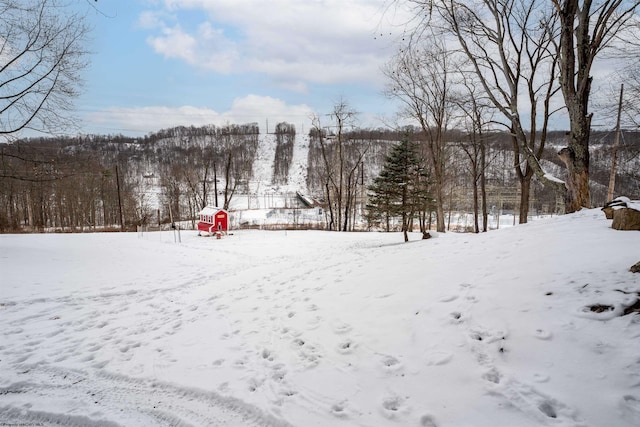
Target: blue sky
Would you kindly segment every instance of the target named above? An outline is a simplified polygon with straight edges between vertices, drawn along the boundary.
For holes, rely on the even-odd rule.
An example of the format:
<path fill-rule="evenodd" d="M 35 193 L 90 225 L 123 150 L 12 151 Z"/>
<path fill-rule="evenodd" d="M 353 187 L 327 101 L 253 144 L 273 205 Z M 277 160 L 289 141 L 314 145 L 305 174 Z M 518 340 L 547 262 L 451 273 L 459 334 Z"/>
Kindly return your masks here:
<path fill-rule="evenodd" d="M 85 91 L 76 103 L 83 133 L 141 135 L 171 126 L 258 122 L 262 131 L 280 121 L 294 122 L 299 131 L 308 131 L 311 114 L 327 115 L 338 100 L 343 99 L 359 113 L 357 125 L 381 127 L 395 114 L 396 106 L 382 94 L 385 81 L 380 69 L 394 51 L 393 39 L 400 29 L 387 21 L 399 17 L 383 9 L 386 0 L 102 0 L 95 3 L 89 0 L 81 3 L 93 28 L 88 46 L 92 53 L 89 66 L 84 73 Z"/>

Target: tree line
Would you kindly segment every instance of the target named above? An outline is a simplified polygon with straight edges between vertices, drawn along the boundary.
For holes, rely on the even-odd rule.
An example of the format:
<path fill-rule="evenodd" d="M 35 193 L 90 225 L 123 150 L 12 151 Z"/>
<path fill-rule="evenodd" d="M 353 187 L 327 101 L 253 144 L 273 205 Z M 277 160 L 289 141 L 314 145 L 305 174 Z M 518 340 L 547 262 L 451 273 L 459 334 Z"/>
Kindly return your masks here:
<path fill-rule="evenodd" d="M 429 183 L 437 231 L 445 231 L 453 208 L 472 200 L 475 230 L 485 229 L 493 195 L 515 178 L 519 189 L 506 197 L 525 223 L 533 202 L 542 198 L 552 205 L 549 190 L 562 200 L 566 213 L 594 205 L 602 193 L 601 176 L 608 174 L 594 167 L 594 160 L 609 158 L 614 165 L 619 154 L 622 178 L 617 191 L 637 195 L 637 156 L 634 152 L 635 133 L 616 131 L 616 144 L 622 135 L 622 151 L 600 146 L 592 126 L 594 118 L 592 96 L 594 63 L 607 55 L 627 64 L 615 76 L 628 82 L 626 99 L 620 94 L 618 121 L 637 127 L 639 42 L 637 21 L 640 1 L 624 0 L 526 0 L 482 0 L 474 3 L 445 0 L 394 0 L 397 4 L 408 7 L 413 20 L 408 21 L 396 55 L 383 70 L 388 82 L 387 94 L 402 104 L 399 119 L 412 121 L 417 154 Z M 258 124 L 171 128 L 133 139 L 120 136 L 86 136 L 15 141 L 20 131 L 28 128 L 53 135 L 73 127 L 72 103 L 82 82 L 78 77 L 87 64 L 84 44 L 90 31 L 83 17 L 61 0 L 0 0 L 3 62 L 0 66 L 0 135 L 8 144 L 0 146 L 2 201 L 1 229 L 92 227 L 150 222 L 150 206 L 169 206 L 169 217 L 191 216 L 208 201 L 227 208 L 236 193 L 247 191 L 259 138 Z M 328 229 L 348 231 L 365 212 L 368 187 L 382 169 L 391 141 L 402 143 L 399 125 L 390 139 L 387 131 L 360 130 L 355 126 L 357 113 L 342 99 L 327 115 L 315 115 L 309 138 L 308 188 L 324 203 Z M 292 125 L 279 124 L 276 130 L 276 157 L 272 182 L 286 184 L 296 137 Z M 568 128 L 560 150 L 549 123 L 560 114 L 567 116 Z M 611 168 L 607 198 L 614 194 L 616 171 Z M 506 142 L 512 154 L 497 148 Z M 511 172 L 505 175 L 502 165 L 510 163 Z M 162 188 L 160 200 L 152 188 Z M 160 152 L 170 159 L 158 162 Z"/>
<path fill-rule="evenodd" d="M 254 123 L 246 125 L 211 126 L 186 128 L 182 127 L 165 130 L 140 138 L 89 135 L 76 137 L 36 138 L 15 141 L 11 144 L 0 145 L 0 231 L 41 230 L 50 228 L 61 230 L 102 229 L 135 229 L 135 225 L 164 223 L 174 219 L 190 219 L 209 202 L 227 208 L 238 191 L 245 191 L 250 178 L 259 136 Z M 163 206 L 162 215 L 157 206 Z"/>
<path fill-rule="evenodd" d="M 274 139 L 261 139 L 255 124 L 226 126 L 178 127 L 135 138 L 118 135 L 89 135 L 70 137 L 24 139 L 0 146 L 0 232 L 54 229 L 67 230 L 130 229 L 135 226 L 191 220 L 204 205 L 211 204 L 229 208 L 235 196 L 247 192 L 259 143 L 275 143 L 272 183 L 284 183 L 292 166 L 291 162 L 294 145 L 307 143 L 304 137 L 296 139 L 295 126 L 282 124 Z M 370 228 L 397 229 L 396 221 L 388 222 L 368 211 L 367 204 L 372 204 L 370 185 L 375 185 L 385 167 L 387 157 L 409 135 L 429 198 L 422 207 L 410 210 L 422 231 L 430 229 L 437 215 L 430 152 L 424 148 L 420 127 L 408 127 L 403 130 L 346 128 L 340 133 L 327 122 L 326 128 L 311 128 L 308 136 L 306 182 L 309 195 L 318 201 L 326 214 L 326 229 L 346 231 L 362 228 L 362 218 L 368 219 Z M 513 169 L 514 158 L 510 135 L 505 132 L 483 133 L 483 152 L 475 150 L 474 133 L 451 129 L 444 136 L 442 203 L 444 229 L 453 211 L 474 213 L 476 231 L 486 230 L 487 220 L 493 209 L 519 210 L 519 180 Z M 634 197 L 640 194 L 640 133 L 624 131 L 621 138 L 617 192 Z M 603 204 L 605 200 L 614 132 L 593 131 L 591 190 L 595 202 Z M 557 194 L 533 179 L 532 185 L 535 195 L 528 205 L 538 211 L 557 212 Z M 550 145 L 541 157 L 546 169 L 558 174 L 562 166 L 554 153 L 566 138 L 565 132 L 555 131 L 548 134 Z M 389 220 L 399 216 L 389 211 Z"/>

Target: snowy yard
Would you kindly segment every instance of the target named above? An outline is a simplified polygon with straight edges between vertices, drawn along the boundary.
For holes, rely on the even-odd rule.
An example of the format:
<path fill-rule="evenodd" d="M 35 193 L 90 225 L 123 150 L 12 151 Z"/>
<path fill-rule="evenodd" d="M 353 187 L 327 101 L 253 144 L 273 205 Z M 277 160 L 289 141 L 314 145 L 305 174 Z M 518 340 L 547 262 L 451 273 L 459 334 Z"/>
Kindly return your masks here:
<path fill-rule="evenodd" d="M 478 235 L 453 233 L 403 244 L 401 234 L 261 231 L 239 231 L 220 240 L 182 232 L 182 243 L 174 243 L 172 232 L 63 235 L 0 235 L 0 425 L 156 426 L 481 426 L 640 426 L 640 314 L 621 315 L 625 307 L 634 303 L 640 290 L 640 275 L 627 271 L 640 257 L 640 233 L 615 231 L 598 209 Z M 596 303 L 614 308 L 591 311 Z"/>

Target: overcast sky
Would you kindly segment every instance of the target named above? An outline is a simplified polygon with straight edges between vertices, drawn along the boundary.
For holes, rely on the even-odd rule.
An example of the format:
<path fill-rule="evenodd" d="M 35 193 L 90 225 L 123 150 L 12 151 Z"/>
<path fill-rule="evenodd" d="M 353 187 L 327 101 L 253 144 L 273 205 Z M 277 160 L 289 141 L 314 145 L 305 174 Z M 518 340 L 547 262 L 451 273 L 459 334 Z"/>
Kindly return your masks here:
<path fill-rule="evenodd" d="M 90 43 L 91 63 L 85 74 L 85 92 L 77 103 L 83 133 L 142 135 L 159 129 L 180 125 L 192 125 L 257 122 L 263 131 L 281 121 L 293 122 L 300 131 L 307 132 L 311 113 L 327 114 L 341 97 L 359 112 L 359 126 L 380 126 L 397 111 L 396 105 L 382 95 L 385 81 L 379 69 L 394 51 L 394 39 L 401 30 L 399 26 L 390 25 L 389 20 L 401 21 L 397 11 L 384 10 L 385 0 L 103 0 L 96 3 L 89 0 L 84 4 L 93 29 Z"/>

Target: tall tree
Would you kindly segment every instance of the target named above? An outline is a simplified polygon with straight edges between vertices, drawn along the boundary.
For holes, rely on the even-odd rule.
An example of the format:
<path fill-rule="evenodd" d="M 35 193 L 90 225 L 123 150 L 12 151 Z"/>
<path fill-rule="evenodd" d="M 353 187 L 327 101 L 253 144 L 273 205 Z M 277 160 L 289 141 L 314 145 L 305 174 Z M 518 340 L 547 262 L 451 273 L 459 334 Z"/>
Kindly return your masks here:
<path fill-rule="evenodd" d="M 434 188 L 436 208 L 436 228 L 438 232 L 445 232 L 444 206 L 446 175 L 445 167 L 448 151 L 446 136 L 452 117 L 452 111 L 455 107 L 452 96 L 452 76 L 456 67 L 452 54 L 446 48 L 444 41 L 434 35 L 422 46 L 410 46 L 396 55 L 383 71 L 389 80 L 387 95 L 401 101 L 404 114 L 417 121 L 422 131 L 425 152 L 430 160 Z"/>
<path fill-rule="evenodd" d="M 615 39 L 621 35 L 630 22 L 638 18 L 637 13 L 640 1 L 618 0 L 551 0 L 560 21 L 560 37 L 556 47 L 559 55 L 560 85 L 568 112 L 570 129 L 568 136 L 568 146 L 559 153 L 567 168 L 567 211 L 572 212 L 591 205 L 589 186 L 589 141 L 593 113 L 589 113 L 589 101 L 591 93 L 592 77 L 591 73 L 594 62 L 602 50 L 610 46 Z"/>
<path fill-rule="evenodd" d="M 423 162 L 418 155 L 419 147 L 411 138 L 410 134 L 405 134 L 399 144 L 395 145 L 387 156 L 381 172 L 369 188 L 369 201 L 367 208 L 369 218 L 385 218 L 387 231 L 389 231 L 389 219 L 398 216 L 401 220 L 401 229 L 403 233 L 405 242 L 407 242 L 410 225 L 415 214 L 424 210 L 430 198 L 428 191 L 428 183 Z"/>
<path fill-rule="evenodd" d="M 460 139 L 459 144 L 469 160 L 469 171 L 472 179 L 473 195 L 474 229 L 476 233 L 480 233 L 479 218 L 479 212 L 482 211 L 482 231 L 486 233 L 488 225 L 488 214 L 486 184 L 487 165 L 486 140 L 484 131 L 491 119 L 491 109 L 488 101 L 479 88 L 474 79 L 464 75 L 461 93 L 457 102 L 462 113 L 466 136 Z"/>
<path fill-rule="evenodd" d="M 342 99 L 335 103 L 333 110 L 329 115 L 333 125 L 325 128 L 322 124 L 320 116 L 316 115 L 312 118 L 311 138 L 320 145 L 321 162 L 320 163 L 323 170 L 323 186 L 326 204 L 329 214 L 328 226 L 329 230 L 346 231 L 353 228 L 352 219 L 352 213 L 355 208 L 355 198 L 358 181 L 357 171 L 361 168 L 363 159 L 368 150 L 369 145 L 360 146 L 351 142 L 345 128 L 352 125 L 357 114 L 344 99 Z M 332 129 L 331 133 L 326 131 Z"/>

